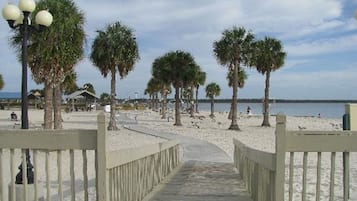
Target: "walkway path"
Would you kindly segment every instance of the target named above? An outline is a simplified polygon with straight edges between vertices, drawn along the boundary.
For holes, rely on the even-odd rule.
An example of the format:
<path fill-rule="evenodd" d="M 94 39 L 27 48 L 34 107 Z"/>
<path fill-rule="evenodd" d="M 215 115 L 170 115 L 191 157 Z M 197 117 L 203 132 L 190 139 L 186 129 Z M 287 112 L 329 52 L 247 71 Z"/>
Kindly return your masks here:
<path fill-rule="evenodd" d="M 239 175 L 235 170 L 232 161 L 226 153 L 215 145 L 208 142 L 174 134 L 166 133 L 149 129 L 138 124 L 133 120 L 129 118 L 124 114 L 120 114 L 119 123 L 128 129 L 146 134 L 164 138 L 167 139 L 176 139 L 180 140 L 183 147 L 183 162 L 182 166 L 176 169 L 175 173 L 171 174 L 168 178 L 157 187 L 143 200 L 152 201 L 182 201 L 186 200 L 195 201 L 251 201 L 248 194 L 245 190 L 245 186 Z"/>

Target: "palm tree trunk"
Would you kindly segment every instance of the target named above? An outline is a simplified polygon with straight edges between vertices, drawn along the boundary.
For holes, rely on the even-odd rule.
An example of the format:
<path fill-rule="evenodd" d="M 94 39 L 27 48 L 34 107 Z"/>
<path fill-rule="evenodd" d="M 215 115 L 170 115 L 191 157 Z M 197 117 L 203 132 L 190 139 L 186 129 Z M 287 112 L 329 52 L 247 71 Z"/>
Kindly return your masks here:
<path fill-rule="evenodd" d="M 213 118 L 215 117 L 214 112 L 214 98 L 211 98 L 211 112 L 210 117 Z"/>
<path fill-rule="evenodd" d="M 61 98 L 62 100 L 61 93 L 61 89 L 60 85 L 57 85 L 57 86 L 53 88 L 54 100 L 54 129 L 62 129 L 62 125 L 61 108 Z"/>
<path fill-rule="evenodd" d="M 196 101 L 195 102 L 195 112 L 198 113 L 199 113 L 198 108 L 198 93 L 199 87 L 196 87 L 195 96 Z"/>
<path fill-rule="evenodd" d="M 266 73 L 265 90 L 264 106 L 264 110 L 263 113 L 264 117 L 263 121 L 262 126 L 269 127 L 270 127 L 269 118 L 269 95 L 270 79 L 270 71 L 267 71 Z"/>
<path fill-rule="evenodd" d="M 111 89 L 110 106 L 110 120 L 108 126 L 108 130 L 117 130 L 118 128 L 116 124 L 115 115 L 115 101 L 116 93 L 115 95 L 116 88 L 115 84 L 116 80 L 115 69 L 113 70 L 112 68 L 111 73 Z"/>
<path fill-rule="evenodd" d="M 151 110 L 154 111 L 154 95 L 152 95 L 154 94 L 150 95 L 150 102 Z"/>
<path fill-rule="evenodd" d="M 159 111 L 158 110 L 158 93 L 155 93 L 155 112 Z"/>
<path fill-rule="evenodd" d="M 175 124 L 173 125 L 178 126 L 182 126 L 181 120 L 180 117 L 180 102 L 181 104 L 180 98 L 179 87 L 175 87 Z"/>
<path fill-rule="evenodd" d="M 195 87 L 191 86 L 190 101 L 189 99 L 190 105 L 190 117 L 194 117 L 194 109 L 193 96 L 194 88 Z"/>
<path fill-rule="evenodd" d="M 44 100 L 45 98 L 44 107 L 44 129 L 52 129 L 52 122 L 53 118 L 52 114 L 53 110 L 53 89 L 49 83 L 45 81 L 44 94 Z"/>
<path fill-rule="evenodd" d="M 163 98 L 161 108 L 162 106 L 161 112 L 162 110 L 162 115 L 161 119 L 166 119 L 166 109 L 167 95 L 167 91 L 165 87 L 163 89 L 162 95 L 163 93 Z"/>
<path fill-rule="evenodd" d="M 240 129 L 237 123 L 237 103 L 238 85 L 238 79 L 239 63 L 234 65 L 233 85 L 233 90 L 232 107 L 232 120 L 231 124 L 229 128 L 231 130 L 240 130 Z"/>
<path fill-rule="evenodd" d="M 231 120 L 232 120 L 232 116 L 233 110 L 232 112 L 233 106 L 233 102 L 231 102 L 230 106 L 230 110 L 228 115 L 228 119 Z M 233 96 L 232 99 L 233 101 Z"/>

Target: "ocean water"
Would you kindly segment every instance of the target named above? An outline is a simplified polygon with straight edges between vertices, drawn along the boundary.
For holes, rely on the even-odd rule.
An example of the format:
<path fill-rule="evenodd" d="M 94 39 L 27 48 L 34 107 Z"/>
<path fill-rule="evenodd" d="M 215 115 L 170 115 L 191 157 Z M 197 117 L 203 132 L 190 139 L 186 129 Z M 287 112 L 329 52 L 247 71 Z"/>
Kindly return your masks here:
<path fill-rule="evenodd" d="M 320 114 L 321 118 L 335 118 L 340 119 L 345 113 L 345 103 L 270 103 L 270 114 L 274 115 L 280 112 L 290 116 L 317 116 Z M 253 114 L 258 114 L 256 115 L 262 114 L 263 103 L 238 103 L 238 111 L 245 114 L 248 106 L 251 108 Z M 215 103 L 215 112 L 228 112 L 230 108 L 230 103 Z M 210 111 L 210 103 L 199 103 L 199 110 Z"/>

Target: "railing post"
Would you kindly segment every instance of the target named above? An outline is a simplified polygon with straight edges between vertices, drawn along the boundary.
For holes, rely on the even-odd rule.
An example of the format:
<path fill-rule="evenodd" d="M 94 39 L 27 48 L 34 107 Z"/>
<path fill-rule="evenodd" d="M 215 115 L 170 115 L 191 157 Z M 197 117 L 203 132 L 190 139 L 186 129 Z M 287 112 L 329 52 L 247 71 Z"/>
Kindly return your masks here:
<path fill-rule="evenodd" d="M 104 111 L 97 115 L 97 126 L 98 124 L 97 133 L 97 157 L 96 162 L 97 170 L 96 174 L 97 188 L 97 201 L 105 201 L 109 200 L 109 174 L 106 169 L 107 159 L 106 155 L 107 151 L 107 139 L 106 130 L 107 128 Z"/>
<path fill-rule="evenodd" d="M 283 114 L 279 113 L 276 118 L 276 130 L 275 134 L 276 136 L 276 156 L 275 183 L 275 191 L 274 193 L 275 201 L 283 201 L 284 199 L 284 194 L 285 172 L 285 163 L 286 141 L 285 139 L 286 135 L 286 116 Z"/>

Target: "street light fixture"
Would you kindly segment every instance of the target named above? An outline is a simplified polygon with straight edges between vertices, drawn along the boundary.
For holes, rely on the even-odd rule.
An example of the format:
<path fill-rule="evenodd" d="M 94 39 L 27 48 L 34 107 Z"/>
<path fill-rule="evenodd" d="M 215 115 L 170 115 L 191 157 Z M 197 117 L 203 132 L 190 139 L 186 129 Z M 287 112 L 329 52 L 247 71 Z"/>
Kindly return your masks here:
<path fill-rule="evenodd" d="M 8 4 L 2 9 L 2 14 L 4 18 L 12 29 L 19 29 L 22 36 L 22 82 L 21 95 L 22 101 L 21 108 L 22 106 L 21 115 L 21 129 L 29 129 L 28 120 L 28 108 L 27 85 L 27 44 L 29 32 L 31 30 L 42 30 L 47 27 L 51 25 L 53 18 L 51 14 L 47 10 L 43 10 L 38 12 L 35 18 L 38 27 L 32 26 L 29 19 L 30 15 L 35 9 L 36 5 L 34 0 L 20 0 L 18 7 L 12 4 Z M 27 172 L 28 183 L 31 184 L 33 183 L 33 165 L 31 164 L 29 151 L 27 148 L 26 152 Z M 16 184 L 23 184 L 22 173 L 22 165 L 19 166 L 20 171 L 16 177 Z"/>

